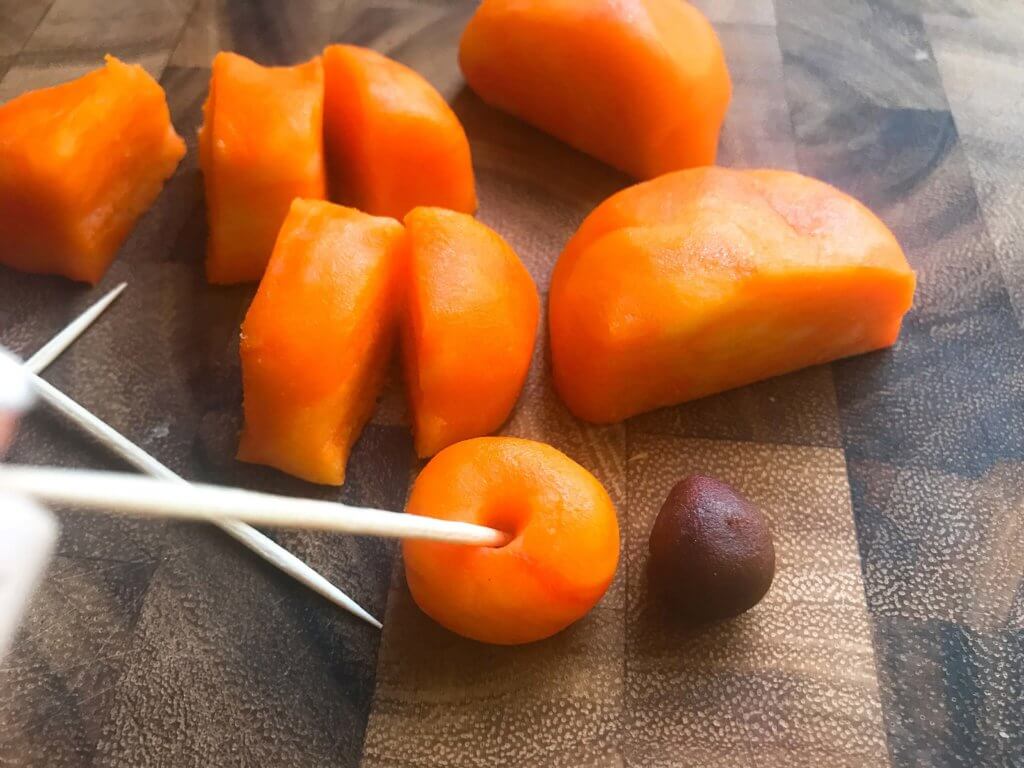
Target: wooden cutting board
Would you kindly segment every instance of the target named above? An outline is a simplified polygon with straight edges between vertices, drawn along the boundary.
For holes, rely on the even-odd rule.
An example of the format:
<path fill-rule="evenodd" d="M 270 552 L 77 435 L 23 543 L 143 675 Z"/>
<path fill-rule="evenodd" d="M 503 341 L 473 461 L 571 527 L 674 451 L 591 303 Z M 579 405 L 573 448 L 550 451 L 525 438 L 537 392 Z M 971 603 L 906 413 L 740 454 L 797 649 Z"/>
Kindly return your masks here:
<path fill-rule="evenodd" d="M 573 420 L 552 393 L 542 340 L 520 405 L 503 432 L 550 442 L 595 472 L 617 502 L 625 552 L 613 589 L 586 620 L 548 641 L 520 648 L 492 648 L 456 638 L 427 620 L 411 602 L 392 544 L 306 532 L 275 535 L 385 621 L 382 634 L 335 610 L 209 527 L 132 521 L 64 511 L 62 543 L 11 654 L 0 662 L 0 766 L 276 765 L 405 766 L 1004 766 L 1024 764 L 1024 243 L 1019 230 L 1024 161 L 1024 7 L 995 0 L 701 0 L 725 46 L 736 89 L 719 154 L 722 165 L 787 167 L 822 178 L 863 199 L 895 229 L 921 279 L 915 307 L 894 350 L 809 370 L 604 428 Z M 49 379 L 187 478 L 400 509 L 416 469 L 401 394 L 392 384 L 354 454 L 344 491 L 320 489 L 232 459 L 241 414 L 237 332 L 253 289 L 210 287 L 201 276 L 205 230 L 195 137 L 214 52 L 231 48 L 268 64 L 297 62 L 334 40 L 372 46 L 418 69 L 450 99 L 471 137 L 483 219 L 512 242 L 544 292 L 561 246 L 592 207 L 630 180 L 482 103 L 461 82 L 454 51 L 473 2 L 394 0 L 0 0 L 0 100 L 94 69 L 106 51 L 142 64 L 160 79 L 190 153 L 97 289 L 0 269 L 0 343 L 27 355 L 113 283 L 128 280 L 126 295 L 48 374 Z M 776 531 L 779 573 L 767 600 L 739 620 L 698 631 L 668 630 L 646 599 L 644 566 L 647 532 L 670 485 L 689 472 L 707 472 L 735 485 L 767 510 Z M 27 418 L 11 458 L 19 462 L 117 468 L 117 463 L 42 410 Z"/>

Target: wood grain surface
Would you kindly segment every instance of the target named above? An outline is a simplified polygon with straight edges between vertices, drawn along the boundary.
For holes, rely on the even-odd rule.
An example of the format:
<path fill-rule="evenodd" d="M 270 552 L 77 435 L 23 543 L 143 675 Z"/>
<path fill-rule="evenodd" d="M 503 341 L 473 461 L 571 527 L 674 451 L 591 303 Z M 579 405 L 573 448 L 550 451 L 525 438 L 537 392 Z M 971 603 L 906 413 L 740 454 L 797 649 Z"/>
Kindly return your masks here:
<path fill-rule="evenodd" d="M 274 535 L 385 620 L 382 634 L 333 609 L 209 527 L 122 519 L 63 510 L 61 546 L 10 654 L 0 662 L 0 766 L 762 766 L 1024 766 L 1024 215 L 1024 5 L 996 0 L 700 0 L 724 44 L 735 87 L 719 158 L 722 165 L 786 167 L 822 178 L 863 199 L 895 230 L 919 276 L 918 296 L 895 349 L 808 370 L 603 428 L 573 420 L 552 392 L 543 337 L 523 397 L 503 432 L 551 442 L 593 471 L 612 494 L 622 521 L 623 561 L 610 593 L 588 617 L 554 639 L 521 648 L 495 648 L 460 639 L 432 624 L 411 602 L 393 544 L 306 532 Z M 50 380 L 189 479 L 401 509 L 416 470 L 400 386 L 393 380 L 354 453 L 345 490 L 322 489 L 234 460 L 241 396 L 236 336 L 253 288 L 211 288 L 201 276 L 206 229 L 195 136 L 214 52 L 233 49 L 268 64 L 297 62 L 334 40 L 372 46 L 418 69 L 449 98 L 471 138 L 483 219 L 512 242 L 544 293 L 561 247 L 591 208 L 629 179 L 483 103 L 464 86 L 455 58 L 458 37 L 475 4 L 466 0 L 0 0 L 0 100 L 92 70 L 107 52 L 144 65 L 162 84 L 190 152 L 97 289 L 0 269 L 0 343 L 27 355 L 117 280 L 130 283 L 119 303 L 46 374 Z M 672 481 L 697 470 L 733 483 L 767 510 L 776 534 L 778 577 L 765 602 L 736 621 L 689 631 L 671 625 L 646 598 L 644 555 L 648 530 Z M 11 458 L 28 463 L 119 468 L 110 458 L 44 410 L 26 418 Z"/>

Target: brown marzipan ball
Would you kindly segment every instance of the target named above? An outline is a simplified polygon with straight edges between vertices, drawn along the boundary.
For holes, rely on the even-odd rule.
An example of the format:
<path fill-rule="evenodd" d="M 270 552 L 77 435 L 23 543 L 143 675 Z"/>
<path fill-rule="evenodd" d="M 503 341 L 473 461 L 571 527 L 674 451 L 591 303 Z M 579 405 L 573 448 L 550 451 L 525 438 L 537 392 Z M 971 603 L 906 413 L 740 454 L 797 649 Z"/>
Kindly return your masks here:
<path fill-rule="evenodd" d="M 753 607 L 767 592 L 773 580 L 775 565 L 774 545 L 768 521 L 760 509 L 727 485 L 710 477 L 692 475 L 673 486 L 659 513 L 650 534 L 649 574 L 651 587 L 684 620 L 695 623 L 734 617 Z"/>

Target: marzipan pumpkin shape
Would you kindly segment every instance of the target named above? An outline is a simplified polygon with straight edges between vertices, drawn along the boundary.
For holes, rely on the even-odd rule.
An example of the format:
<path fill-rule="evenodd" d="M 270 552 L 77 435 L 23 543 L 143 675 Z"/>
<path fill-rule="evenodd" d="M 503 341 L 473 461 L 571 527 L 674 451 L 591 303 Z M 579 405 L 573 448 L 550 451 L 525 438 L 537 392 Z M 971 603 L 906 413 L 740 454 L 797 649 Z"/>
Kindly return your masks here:
<path fill-rule="evenodd" d="M 453 632 L 483 642 L 507 645 L 534 642 L 555 634 L 581 618 L 601 599 L 614 577 L 619 558 L 620 536 L 615 507 L 603 486 L 590 472 L 548 444 L 508 437 L 482 437 L 453 444 L 431 460 L 415 480 L 406 509 L 409 514 L 495 527 L 513 535 L 508 544 L 494 548 L 411 540 L 403 541 L 403 561 L 412 598 L 425 613 Z"/>

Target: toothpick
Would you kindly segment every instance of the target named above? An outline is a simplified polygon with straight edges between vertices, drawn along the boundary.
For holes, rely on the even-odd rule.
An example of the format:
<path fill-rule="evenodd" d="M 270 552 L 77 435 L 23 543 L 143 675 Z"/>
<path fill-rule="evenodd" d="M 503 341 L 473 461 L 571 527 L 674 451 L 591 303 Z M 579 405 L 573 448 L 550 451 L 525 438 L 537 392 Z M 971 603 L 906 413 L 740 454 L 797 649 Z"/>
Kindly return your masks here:
<path fill-rule="evenodd" d="M 317 500 L 296 498 L 204 484 L 183 484 L 119 473 L 73 469 L 0 466 L 0 490 L 34 497 L 38 500 L 146 516 L 168 517 L 217 523 L 227 519 L 274 527 L 310 528 L 359 535 L 419 539 L 477 546 L 501 546 L 509 542 L 508 534 L 491 528 L 465 523 Z"/>
<path fill-rule="evenodd" d="M 118 298 L 128 283 L 122 282 L 81 314 L 56 335 L 27 360 L 23 363 L 23 367 L 27 370 L 37 374 L 41 373 L 55 360 Z"/>
<path fill-rule="evenodd" d="M 0 411 L 5 406 L 14 408 L 15 412 L 20 412 L 30 406 L 33 399 L 33 390 L 25 379 L 24 371 L 40 373 L 67 349 L 109 306 L 121 293 L 127 284 L 122 282 L 72 321 L 25 362 L 21 362 L 17 357 L 7 354 L 6 350 L 0 349 L 0 364 L 13 366 L 0 374 Z M 22 370 L 13 370 L 15 366 Z M 0 446 L 4 442 L 0 438 Z"/>
<path fill-rule="evenodd" d="M 26 364 L 21 367 L 29 377 L 36 393 L 52 407 L 134 467 L 152 476 L 181 483 L 187 482 L 129 440 L 58 389 L 47 382 Z M 263 559 L 333 603 L 379 629 L 382 624 L 345 593 L 300 559 L 249 525 L 236 521 L 222 521 L 215 524 Z M 50 349 L 65 348 L 111 303 L 103 304 L 106 297 L 99 302 L 103 306 L 97 311 L 87 310 L 88 322 L 73 321 L 74 331 L 66 334 L 62 345 L 55 345 Z M 53 359 L 52 351 L 37 358 L 50 343 L 30 358 L 34 367 L 41 370 L 40 362 L 48 362 Z"/>

